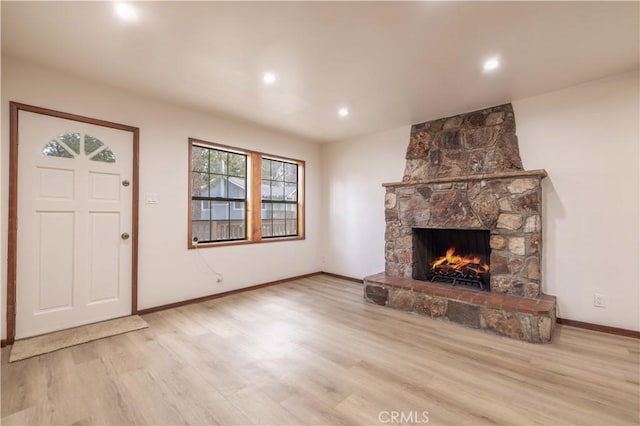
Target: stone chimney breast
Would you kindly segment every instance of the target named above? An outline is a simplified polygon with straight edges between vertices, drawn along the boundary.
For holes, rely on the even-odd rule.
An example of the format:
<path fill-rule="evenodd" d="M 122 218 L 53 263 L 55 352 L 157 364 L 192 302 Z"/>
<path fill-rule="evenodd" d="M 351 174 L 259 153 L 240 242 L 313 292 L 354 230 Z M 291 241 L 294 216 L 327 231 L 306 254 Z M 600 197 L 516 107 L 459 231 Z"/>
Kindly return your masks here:
<path fill-rule="evenodd" d="M 504 104 L 482 110 L 413 125 L 411 131 L 411 137 L 406 156 L 406 167 L 402 182 L 419 182 L 436 178 L 467 176 L 505 172 L 524 169 L 519 154 L 514 114 L 511 104 Z"/>

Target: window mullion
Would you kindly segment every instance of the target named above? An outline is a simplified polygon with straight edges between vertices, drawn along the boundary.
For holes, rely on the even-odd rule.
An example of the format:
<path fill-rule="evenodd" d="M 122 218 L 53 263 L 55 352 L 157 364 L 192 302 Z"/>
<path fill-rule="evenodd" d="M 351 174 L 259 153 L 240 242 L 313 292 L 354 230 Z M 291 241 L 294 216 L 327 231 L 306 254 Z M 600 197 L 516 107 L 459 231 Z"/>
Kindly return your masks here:
<path fill-rule="evenodd" d="M 256 153 L 249 153 L 251 168 L 250 174 L 249 174 L 251 190 L 247 200 L 250 220 L 250 240 L 255 241 L 260 241 L 262 237 L 261 198 L 262 196 L 261 192 L 262 162 L 261 155 Z"/>

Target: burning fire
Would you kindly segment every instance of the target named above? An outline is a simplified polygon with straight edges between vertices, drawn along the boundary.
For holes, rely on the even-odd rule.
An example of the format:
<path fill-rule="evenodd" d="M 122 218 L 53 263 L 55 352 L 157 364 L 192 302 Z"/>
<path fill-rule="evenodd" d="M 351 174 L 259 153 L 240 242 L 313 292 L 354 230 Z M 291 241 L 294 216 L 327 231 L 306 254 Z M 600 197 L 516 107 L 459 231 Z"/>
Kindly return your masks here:
<path fill-rule="evenodd" d="M 432 270 L 442 273 L 451 272 L 457 272 L 466 275 L 472 275 L 477 276 L 482 273 L 485 273 L 489 271 L 489 265 L 482 263 L 480 257 L 471 255 L 469 256 L 465 256 L 455 255 L 455 248 L 451 247 L 446 252 L 445 256 L 442 256 L 434 260 L 432 264 Z"/>

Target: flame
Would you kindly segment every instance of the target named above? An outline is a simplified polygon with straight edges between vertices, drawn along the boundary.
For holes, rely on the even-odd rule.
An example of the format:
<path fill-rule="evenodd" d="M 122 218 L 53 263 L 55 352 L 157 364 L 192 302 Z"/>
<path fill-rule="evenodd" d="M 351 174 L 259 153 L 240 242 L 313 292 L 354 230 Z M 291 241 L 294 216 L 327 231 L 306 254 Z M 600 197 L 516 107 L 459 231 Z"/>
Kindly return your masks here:
<path fill-rule="evenodd" d="M 468 273 L 472 272 L 478 275 L 489 271 L 489 265 L 481 262 L 481 258 L 478 256 L 461 256 L 455 254 L 455 247 L 451 247 L 446 251 L 445 255 L 434 260 L 431 265 L 433 270 L 448 271 L 456 271 L 462 273 Z"/>

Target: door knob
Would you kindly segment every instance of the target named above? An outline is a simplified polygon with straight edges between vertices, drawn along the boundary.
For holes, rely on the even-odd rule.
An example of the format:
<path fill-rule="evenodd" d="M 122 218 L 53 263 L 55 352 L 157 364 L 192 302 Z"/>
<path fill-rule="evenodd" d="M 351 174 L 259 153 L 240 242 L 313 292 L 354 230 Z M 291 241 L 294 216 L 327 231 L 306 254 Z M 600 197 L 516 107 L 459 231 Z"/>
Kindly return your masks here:
<path fill-rule="evenodd" d="M 122 181 L 122 185 L 125 187 L 127 187 L 131 184 L 130 183 L 129 181 L 125 179 L 125 180 Z"/>
<path fill-rule="evenodd" d="M 122 233 L 121 236 L 122 239 L 125 240 L 129 239 L 130 235 L 129 234 L 125 232 L 126 233 Z"/>

